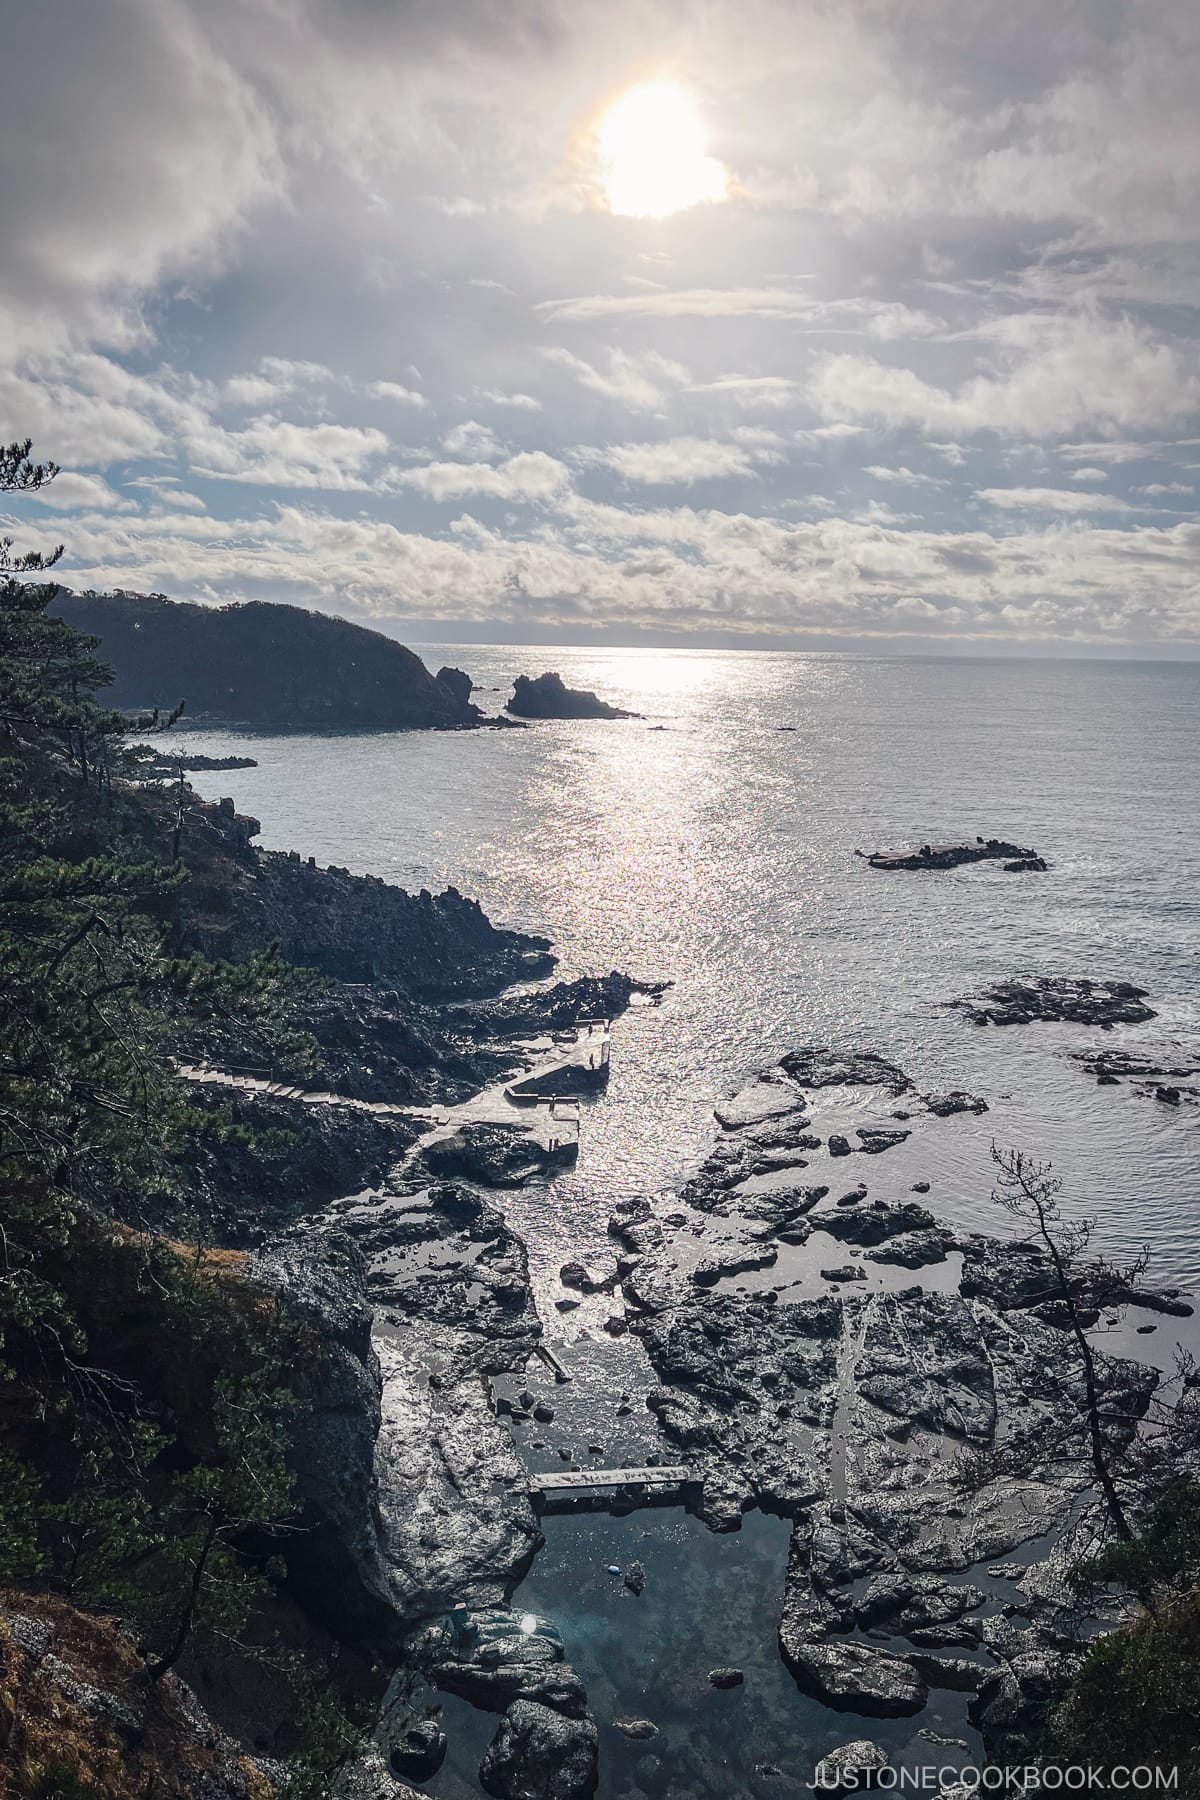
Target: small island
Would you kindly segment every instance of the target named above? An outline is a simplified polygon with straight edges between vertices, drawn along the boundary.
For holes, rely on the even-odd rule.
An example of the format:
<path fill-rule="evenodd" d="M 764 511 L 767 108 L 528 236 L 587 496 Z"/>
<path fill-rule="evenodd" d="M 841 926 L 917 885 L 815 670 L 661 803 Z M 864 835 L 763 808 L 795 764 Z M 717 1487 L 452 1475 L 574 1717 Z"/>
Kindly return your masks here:
<path fill-rule="evenodd" d="M 856 851 L 872 868 L 889 872 L 904 871 L 944 870 L 978 862 L 1000 860 L 1006 872 L 1045 872 L 1047 864 L 1037 851 L 998 839 L 977 837 L 973 843 L 937 844 L 926 843 L 916 848 L 887 849 L 870 852 Z"/>
<path fill-rule="evenodd" d="M 506 705 L 506 711 L 523 718 L 546 719 L 628 719 L 642 716 L 614 706 L 600 699 L 594 692 L 567 688 L 558 672 L 546 672 L 534 679 L 519 674 L 515 679 L 513 695 Z"/>

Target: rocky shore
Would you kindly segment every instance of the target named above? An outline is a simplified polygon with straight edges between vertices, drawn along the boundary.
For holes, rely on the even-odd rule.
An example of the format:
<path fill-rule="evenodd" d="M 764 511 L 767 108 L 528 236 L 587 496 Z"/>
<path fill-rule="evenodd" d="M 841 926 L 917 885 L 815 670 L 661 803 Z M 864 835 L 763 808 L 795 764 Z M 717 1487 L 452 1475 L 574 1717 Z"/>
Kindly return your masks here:
<path fill-rule="evenodd" d="M 340 1800 L 395 1800 L 439 1769 L 455 1727 L 438 1694 L 494 1719 L 478 1780 L 498 1800 L 588 1800 L 614 1740 L 638 1757 L 637 1793 L 669 1792 L 671 1764 L 654 1719 L 599 1714 L 567 1649 L 567 1619 L 521 1608 L 517 1591 L 543 1546 L 538 1469 L 682 1465 L 702 1523 L 724 1537 L 756 1512 L 786 1521 L 789 1536 L 776 1646 L 801 1704 L 848 1723 L 842 1753 L 882 1765 L 890 1751 L 865 1733 L 936 1719 L 1002 1762 L 1028 1754 L 1060 1680 L 1071 1599 L 1063 1580 L 1089 1489 L 1083 1460 L 1058 1454 L 1079 1430 L 1078 1388 L 1046 1258 L 1033 1243 L 957 1231 L 914 1166 L 916 1149 L 936 1169 L 938 1137 L 988 1111 L 988 1099 L 956 1085 L 924 1091 L 896 1061 L 855 1045 L 801 1044 L 717 1106 L 711 1153 L 672 1191 L 623 1201 L 612 1210 L 606 1267 L 563 1262 L 563 1309 L 602 1295 L 607 1333 L 585 1350 L 601 1384 L 616 1369 L 601 1431 L 546 1352 L 525 1250 L 499 1196 L 555 1167 L 555 1155 L 517 1119 L 517 1105 L 571 1092 L 571 1039 L 663 989 L 617 973 L 557 983 L 547 940 L 498 929 L 461 894 L 411 896 L 364 877 L 254 850 L 255 821 L 193 799 L 184 836 L 198 895 L 185 932 L 237 960 L 270 942 L 326 977 L 306 1016 L 322 1057 L 319 1094 L 265 1080 L 206 1098 L 289 1141 L 277 1163 L 234 1143 L 199 1171 L 222 1240 L 250 1245 L 249 1279 L 309 1319 L 315 1348 L 309 1407 L 296 1421 L 289 1452 L 300 1510 L 280 1550 L 290 1591 L 321 1627 L 397 1669 L 368 1748 L 342 1781 Z M 955 1004 L 981 1023 L 1065 1020 L 1095 1027 L 1154 1016 L 1132 983 L 1029 978 Z M 1114 1455 L 1137 1431 L 1161 1383 L 1157 1369 L 1097 1349 L 1097 1372 Z M 1098 1285 L 1077 1298 L 1093 1319 L 1130 1307 L 1149 1321 L 1191 1313 L 1180 1296 Z M 747 1795 L 797 1794 L 812 1768 L 756 1764 L 745 1776 Z M 1115 1080 L 1184 1070 L 1094 1053 L 1088 1069 Z M 996 1458 L 1018 1428 L 1041 1446 L 1016 1473 Z M 744 1675 L 712 1647 L 712 1691 L 740 1691 Z M 634 1561 L 612 1571 L 635 1600 L 655 1572 Z M 729 1792 L 685 1756 L 690 1790 L 707 1799 Z"/>

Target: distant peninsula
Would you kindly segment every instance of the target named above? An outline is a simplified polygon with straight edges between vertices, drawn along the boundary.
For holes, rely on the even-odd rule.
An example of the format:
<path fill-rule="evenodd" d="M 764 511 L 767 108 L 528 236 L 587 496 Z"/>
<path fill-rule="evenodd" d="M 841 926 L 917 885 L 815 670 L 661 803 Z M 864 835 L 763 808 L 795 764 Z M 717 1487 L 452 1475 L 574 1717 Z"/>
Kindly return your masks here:
<path fill-rule="evenodd" d="M 433 675 L 416 654 L 391 638 L 348 621 L 284 603 L 253 602 L 213 607 L 122 591 L 109 594 L 60 592 L 51 609 L 67 623 L 99 640 L 99 657 L 113 669 L 114 680 L 105 697 L 118 707 L 173 707 L 183 698 L 189 718 L 201 717 L 265 729 L 296 731 L 330 729 L 462 729 L 480 724 L 482 715 L 470 699 L 470 682 L 453 670 L 449 680 Z"/>

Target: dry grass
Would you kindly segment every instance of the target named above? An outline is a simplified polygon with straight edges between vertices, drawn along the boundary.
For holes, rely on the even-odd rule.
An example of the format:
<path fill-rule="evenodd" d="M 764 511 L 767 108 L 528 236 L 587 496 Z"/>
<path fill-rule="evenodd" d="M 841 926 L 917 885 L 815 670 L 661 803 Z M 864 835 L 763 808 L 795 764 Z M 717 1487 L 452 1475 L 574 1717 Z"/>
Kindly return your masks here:
<path fill-rule="evenodd" d="M 82 1613 L 55 1597 L 0 1593 L 0 1800 L 190 1800 L 222 1780 L 230 1800 L 273 1800 L 275 1787 L 255 1762 L 228 1743 L 200 1737 L 187 1715 L 184 1690 L 171 1677 L 151 1688 L 134 1645 L 109 1621 Z M 131 1734 L 67 1692 L 47 1662 L 56 1657 L 77 1681 L 112 1697 L 140 1720 L 140 1731 Z M 39 1659 L 17 1644 L 8 1616 L 14 1612 L 44 1622 L 51 1634 L 47 1659 Z"/>

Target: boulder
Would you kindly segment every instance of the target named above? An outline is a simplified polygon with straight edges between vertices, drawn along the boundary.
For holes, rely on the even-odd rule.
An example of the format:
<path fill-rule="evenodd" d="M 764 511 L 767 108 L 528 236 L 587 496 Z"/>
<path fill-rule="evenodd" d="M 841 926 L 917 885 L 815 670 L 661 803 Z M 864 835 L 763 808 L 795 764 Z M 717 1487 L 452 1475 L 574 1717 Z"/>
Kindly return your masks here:
<path fill-rule="evenodd" d="M 880 1772 L 892 1767 L 886 1750 L 871 1741 L 860 1739 L 843 1745 L 821 1758 L 815 1768 L 814 1783 L 817 1792 L 849 1793 L 877 1786 Z"/>
<path fill-rule="evenodd" d="M 834 1710 L 857 1712 L 874 1717 L 904 1717 L 921 1712 L 928 1700 L 928 1689 L 911 1662 L 892 1653 L 857 1642 L 807 1639 L 793 1635 L 785 1620 L 779 1635 L 783 1658 L 801 1688 Z"/>
<path fill-rule="evenodd" d="M 495 1736 L 480 1765 L 479 1778 L 484 1791 L 498 1800 L 590 1800 L 598 1783 L 598 1735 L 595 1725 L 588 1719 L 569 1718 L 536 1701 L 518 1700 L 505 1711 Z"/>

